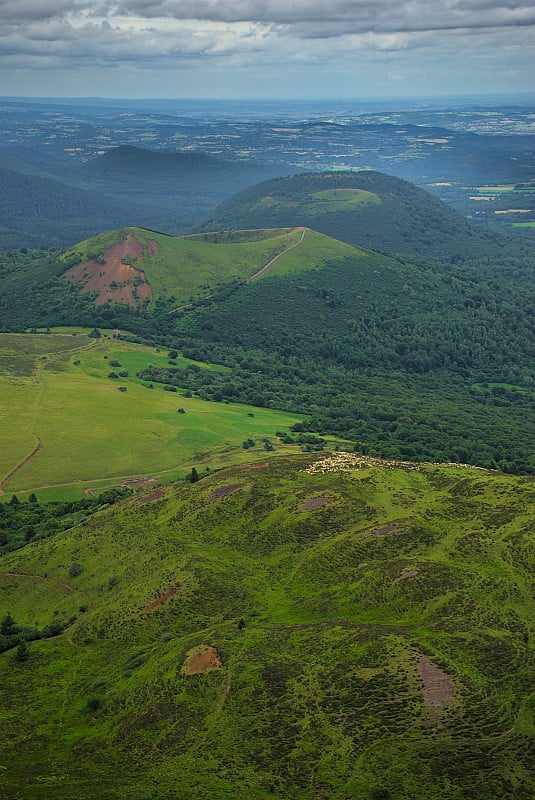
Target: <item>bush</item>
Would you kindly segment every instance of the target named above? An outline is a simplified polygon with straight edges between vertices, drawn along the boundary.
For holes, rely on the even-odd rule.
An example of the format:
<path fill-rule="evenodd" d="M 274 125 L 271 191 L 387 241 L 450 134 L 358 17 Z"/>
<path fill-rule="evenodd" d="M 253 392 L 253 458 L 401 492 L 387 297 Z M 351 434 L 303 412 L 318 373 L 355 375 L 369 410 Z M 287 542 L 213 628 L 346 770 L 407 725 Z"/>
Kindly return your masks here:
<path fill-rule="evenodd" d="M 26 642 L 22 641 L 18 646 L 15 653 L 15 660 L 18 662 L 23 662 L 29 659 L 29 650 Z"/>
<path fill-rule="evenodd" d="M 102 705 L 102 699 L 96 696 L 93 696 L 88 698 L 85 709 L 87 713 L 92 713 L 100 709 Z"/>
<path fill-rule="evenodd" d="M 71 578 L 79 576 L 82 573 L 83 569 L 80 563 L 76 561 L 73 561 L 70 566 L 69 568 L 69 572 L 68 573 Z"/>

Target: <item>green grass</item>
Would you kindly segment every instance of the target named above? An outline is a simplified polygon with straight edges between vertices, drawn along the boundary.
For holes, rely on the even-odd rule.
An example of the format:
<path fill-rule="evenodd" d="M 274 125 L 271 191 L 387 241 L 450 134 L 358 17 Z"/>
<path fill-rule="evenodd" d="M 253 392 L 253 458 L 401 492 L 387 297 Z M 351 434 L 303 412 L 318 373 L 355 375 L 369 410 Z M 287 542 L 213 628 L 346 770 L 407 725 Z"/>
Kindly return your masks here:
<path fill-rule="evenodd" d="M 86 336 L 1 334 L 0 343 L 9 371 L 0 376 L 2 399 L 0 411 L 2 465 L 0 477 L 5 495 L 35 491 L 44 499 L 60 499 L 81 496 L 84 488 L 108 486 L 127 477 L 146 476 L 157 477 L 166 482 L 182 477 L 194 465 L 212 464 L 212 468 L 243 460 L 254 460 L 262 457 L 262 438 L 287 429 L 297 418 L 292 415 L 243 405 L 207 402 L 165 391 L 158 385 L 151 389 L 136 377 L 136 372 L 150 364 L 165 366 L 168 362 L 167 352 L 111 339 L 90 339 Z M 258 443 L 256 448 L 244 452 L 240 444 L 250 437 Z M 111 379 L 107 376 L 122 369 L 128 370 L 128 378 Z M 42 448 L 26 464 L 22 463 L 41 442 Z M 176 361 L 181 366 L 193 363 L 181 358 Z M 109 366 L 115 359 L 122 367 Z M 119 392 L 119 385 L 127 388 L 126 393 Z M 185 414 L 177 413 L 178 408 L 184 408 Z M 33 358 L 34 373 L 29 370 Z"/>
<path fill-rule="evenodd" d="M 338 188 L 314 192 L 302 193 L 296 193 L 288 198 L 284 197 L 268 196 L 261 199 L 251 209 L 268 209 L 272 211 L 291 211 L 297 207 L 304 216 L 312 218 L 331 213 L 356 211 L 360 207 L 371 205 L 377 205 L 381 203 L 381 199 L 376 193 L 354 188 Z"/>
<path fill-rule="evenodd" d="M 301 240 L 301 230 L 290 229 L 213 234 L 208 236 L 174 237 L 152 232 L 139 228 L 130 228 L 100 235 L 81 243 L 66 251 L 61 257 L 65 264 L 104 255 L 109 248 L 130 234 L 143 246 L 144 257 L 134 265 L 143 270 L 156 298 L 173 298 L 177 305 L 182 304 L 208 296 L 216 289 L 232 282 L 245 280 L 251 277 L 273 258 Z M 281 274 L 320 266 L 326 260 L 342 257 L 351 251 L 351 247 L 308 230 L 305 246 L 300 245 L 276 261 L 273 272 Z M 159 252 L 150 254 L 151 242 L 155 242 Z"/>
<path fill-rule="evenodd" d="M 535 227 L 535 221 L 529 221 L 531 222 L 526 222 L 512 223 L 512 227 Z"/>
<path fill-rule="evenodd" d="M 535 789 L 530 759 L 533 621 L 535 617 L 531 576 L 533 480 L 472 469 L 369 465 L 347 471 L 306 472 L 309 465 L 324 455 L 270 456 L 263 470 L 234 467 L 190 485 L 165 487 L 164 497 L 142 504 L 135 497 L 101 512 L 75 528 L 2 557 L 0 564 L 0 613 L 10 612 L 18 623 L 43 625 L 76 613 L 77 619 L 61 637 L 31 643 L 28 662 L 15 663 L 13 650 L 0 655 L 3 692 L 0 793 L 7 800 L 90 800 L 129 800 L 146 795 L 154 800 L 292 797 L 301 800 L 345 800 L 388 796 L 401 800 L 502 800 L 530 800 Z M 455 698 L 438 709 L 425 704 L 417 666 L 424 654 L 455 681 Z M 191 677 L 181 671 L 188 653 L 200 644 L 216 647 L 223 668 Z M 307 499 L 329 498 L 320 509 L 301 510 Z M 77 578 L 68 576 L 73 560 L 83 567 Z M 165 603 L 150 605 L 173 589 Z M 42 576 L 15 578 L 6 572 Z M 396 529 L 377 535 L 388 524 Z"/>

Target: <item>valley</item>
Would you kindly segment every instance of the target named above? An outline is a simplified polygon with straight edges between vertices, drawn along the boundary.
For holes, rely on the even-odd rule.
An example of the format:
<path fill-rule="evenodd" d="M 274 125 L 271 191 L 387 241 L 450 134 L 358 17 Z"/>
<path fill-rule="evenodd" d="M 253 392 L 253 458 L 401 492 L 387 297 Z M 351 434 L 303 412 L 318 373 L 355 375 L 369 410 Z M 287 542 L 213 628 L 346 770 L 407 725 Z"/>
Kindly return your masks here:
<path fill-rule="evenodd" d="M 532 233 L 533 134 L 531 106 L 462 106 L 345 104 L 252 104 L 245 119 L 239 102 L 34 101 L 0 98 L 0 522 L 0 797 L 4 800 L 463 800 L 530 800 L 533 796 L 534 685 L 535 261 Z"/>

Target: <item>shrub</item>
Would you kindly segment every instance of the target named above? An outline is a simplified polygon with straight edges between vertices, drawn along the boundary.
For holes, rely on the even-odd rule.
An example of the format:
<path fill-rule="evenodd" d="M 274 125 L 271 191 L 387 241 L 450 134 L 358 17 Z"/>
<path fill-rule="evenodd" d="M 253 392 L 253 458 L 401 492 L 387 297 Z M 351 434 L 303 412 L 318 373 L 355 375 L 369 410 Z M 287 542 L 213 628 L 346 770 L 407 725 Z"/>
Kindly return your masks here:
<path fill-rule="evenodd" d="M 100 709 L 102 705 L 102 701 L 100 697 L 94 696 L 88 698 L 86 703 L 85 712 L 92 713 Z"/>
<path fill-rule="evenodd" d="M 82 573 L 83 569 L 80 563 L 76 561 L 73 561 L 70 566 L 69 568 L 69 572 L 68 573 L 71 578 L 79 576 Z"/>

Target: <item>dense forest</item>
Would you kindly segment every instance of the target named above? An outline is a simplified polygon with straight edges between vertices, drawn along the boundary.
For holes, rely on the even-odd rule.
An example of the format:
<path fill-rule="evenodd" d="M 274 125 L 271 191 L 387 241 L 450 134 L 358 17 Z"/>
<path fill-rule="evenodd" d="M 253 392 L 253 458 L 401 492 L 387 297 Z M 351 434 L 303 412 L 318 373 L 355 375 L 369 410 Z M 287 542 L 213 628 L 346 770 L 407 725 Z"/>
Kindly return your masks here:
<path fill-rule="evenodd" d="M 322 233 L 356 246 L 392 253 L 403 254 L 463 267 L 488 275 L 525 282 L 532 282 L 535 275 L 535 259 L 531 242 L 475 226 L 447 205 L 411 183 L 376 171 L 356 172 L 312 173 L 270 180 L 247 189 L 224 203 L 209 216 L 202 226 L 204 230 L 296 225 L 308 225 Z M 376 194 L 381 202 L 368 204 L 332 203 L 316 209 L 321 203 L 316 193 L 345 188 L 355 188 Z"/>

